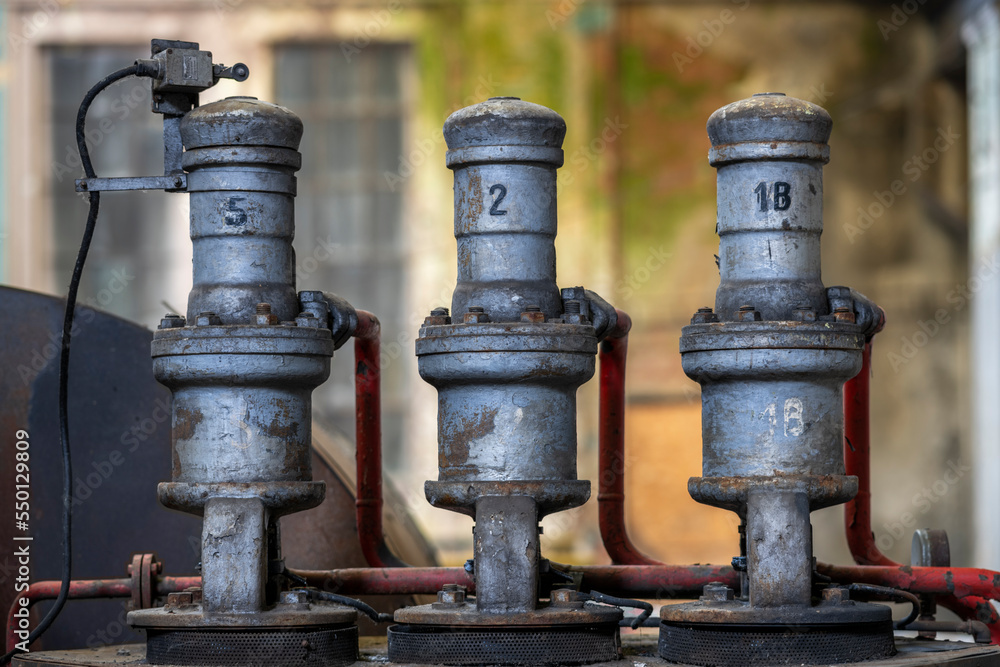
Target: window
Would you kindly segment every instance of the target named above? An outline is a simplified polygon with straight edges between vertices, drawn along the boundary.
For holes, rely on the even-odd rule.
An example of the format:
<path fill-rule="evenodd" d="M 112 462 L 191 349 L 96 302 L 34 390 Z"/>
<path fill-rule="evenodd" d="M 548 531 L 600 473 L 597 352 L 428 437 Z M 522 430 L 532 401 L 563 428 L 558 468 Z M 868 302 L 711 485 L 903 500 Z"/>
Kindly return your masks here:
<path fill-rule="evenodd" d="M 177 295 L 168 291 L 179 270 L 190 274 L 190 257 L 183 261 L 167 242 L 181 232 L 178 227 L 171 235 L 167 224 L 181 216 L 169 212 L 182 208 L 181 195 L 158 192 L 113 192 L 102 195 L 99 220 L 80 289 L 80 302 L 150 326 L 156 324 L 167 309 L 164 299 L 177 300 Z M 77 152 L 75 121 L 80 100 L 92 85 L 110 73 L 148 55 L 148 46 L 127 47 L 57 47 L 50 49 L 48 61 L 51 89 L 49 194 L 52 208 L 53 252 L 51 268 L 59 295 L 66 292 L 83 232 L 88 209 L 86 196 L 75 192 L 74 180 L 83 176 Z M 150 112 L 150 80 L 132 77 L 116 83 L 96 99 L 89 112 L 87 127 L 88 145 L 97 174 L 103 177 L 163 174 L 162 117 Z M 170 303 L 183 314 L 186 303 Z M 183 290 L 190 285 L 189 276 Z"/>
<path fill-rule="evenodd" d="M 275 101 L 300 115 L 305 127 L 302 145 L 303 165 L 298 174 L 295 241 L 298 289 L 320 289 L 337 293 L 358 308 L 374 312 L 382 322 L 383 341 L 396 341 L 405 328 L 405 260 L 402 224 L 402 187 L 390 187 L 383 174 L 399 170 L 405 108 L 402 80 L 407 48 L 399 45 L 370 45 L 346 62 L 337 43 L 277 46 L 275 56 Z M 337 355 L 330 380 L 314 394 L 314 414 L 350 436 L 354 433 L 353 347 L 347 344 Z M 382 373 L 384 450 L 388 467 L 398 462 L 404 412 L 406 364 L 394 359 L 385 365 Z"/>

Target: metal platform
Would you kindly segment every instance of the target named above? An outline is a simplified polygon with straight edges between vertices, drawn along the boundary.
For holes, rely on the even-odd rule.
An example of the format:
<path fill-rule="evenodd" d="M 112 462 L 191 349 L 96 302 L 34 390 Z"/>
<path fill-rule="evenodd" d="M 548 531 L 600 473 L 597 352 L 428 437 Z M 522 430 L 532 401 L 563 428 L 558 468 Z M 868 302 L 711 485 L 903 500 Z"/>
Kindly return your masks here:
<path fill-rule="evenodd" d="M 961 667 L 1000 667 L 1000 646 L 941 641 L 933 641 L 896 638 L 897 655 L 889 659 L 851 664 L 869 667 L 927 667 L 936 666 Z M 116 645 L 93 649 L 43 652 L 24 654 L 14 658 L 12 667 L 91 667 L 136 666 L 144 664 L 145 648 L 141 645 Z M 597 663 L 591 667 L 655 667 L 672 665 L 657 655 L 658 630 L 650 629 L 622 637 L 623 659 L 610 662 Z M 353 667 L 371 667 L 388 664 L 386 638 L 362 638 L 360 640 L 360 657 Z M 411 664 L 389 663 L 407 667 Z"/>

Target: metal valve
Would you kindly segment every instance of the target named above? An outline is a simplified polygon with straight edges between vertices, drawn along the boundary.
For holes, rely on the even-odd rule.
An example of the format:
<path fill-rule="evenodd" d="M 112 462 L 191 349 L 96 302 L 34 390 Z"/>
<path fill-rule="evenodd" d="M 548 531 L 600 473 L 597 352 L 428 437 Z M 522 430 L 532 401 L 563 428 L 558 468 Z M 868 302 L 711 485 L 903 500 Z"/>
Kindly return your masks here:
<path fill-rule="evenodd" d="M 881 311 L 862 296 L 844 287 L 824 288 L 820 271 L 820 237 L 822 230 L 822 166 L 829 160 L 830 115 L 818 106 L 777 93 L 763 93 L 721 108 L 709 118 L 710 163 L 718 169 L 718 218 L 720 282 L 714 311 L 698 311 L 679 341 L 684 372 L 702 385 L 703 476 L 689 480 L 689 491 L 696 501 L 736 511 L 746 526 L 739 566 L 745 570 L 746 596 L 706 594 L 699 602 L 662 607 L 661 655 L 672 662 L 701 664 L 691 648 L 717 636 L 719 625 L 798 625 L 803 631 L 792 636 L 772 634 L 752 651 L 737 632 L 723 633 L 737 644 L 718 646 L 713 665 L 771 664 L 777 655 L 790 664 L 863 660 L 891 655 L 893 650 L 890 609 L 878 605 L 813 603 L 813 566 L 810 511 L 847 501 L 857 492 L 857 478 L 845 476 L 843 453 L 843 384 L 859 372 L 864 341 L 881 324 Z M 817 653 L 810 632 L 824 636 L 826 651 Z"/>
<path fill-rule="evenodd" d="M 617 658 L 617 623 L 622 613 L 611 607 L 568 609 L 539 600 L 542 564 L 538 524 L 543 516 L 581 505 L 590 497 L 590 483 L 577 478 L 576 392 L 594 374 L 598 341 L 615 323 L 615 310 L 596 295 L 578 287 L 559 290 L 555 275 L 556 169 L 563 164 L 562 142 L 566 130 L 564 120 L 551 109 L 503 96 L 460 110 L 446 120 L 447 164 L 455 176 L 455 235 L 458 247 L 458 279 L 450 311 L 436 308 L 425 321 L 416 344 L 420 375 L 438 390 L 439 477 L 424 486 L 430 504 L 474 517 L 475 600 L 407 608 L 394 614 L 399 625 L 389 631 L 389 658 L 396 662 L 436 662 L 463 654 L 463 664 L 528 664 L 552 653 L 554 643 L 567 644 L 563 658 L 576 664 Z M 474 641 L 471 633 L 426 632 L 440 626 L 473 626 L 494 639 Z M 512 625 L 531 627 L 531 632 L 510 634 Z"/>

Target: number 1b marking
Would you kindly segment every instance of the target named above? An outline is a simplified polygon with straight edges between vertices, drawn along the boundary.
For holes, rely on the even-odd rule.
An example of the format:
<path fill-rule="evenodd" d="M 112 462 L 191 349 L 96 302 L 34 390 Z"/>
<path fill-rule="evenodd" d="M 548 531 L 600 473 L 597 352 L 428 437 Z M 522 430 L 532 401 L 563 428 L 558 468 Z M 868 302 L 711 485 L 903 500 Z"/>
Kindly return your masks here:
<path fill-rule="evenodd" d="M 774 210 L 779 211 L 787 210 L 790 206 L 791 202 L 790 184 L 786 182 L 775 182 L 773 185 L 773 192 Z M 760 212 L 767 212 L 769 208 L 768 186 L 766 182 L 760 182 L 754 190 L 757 196 L 757 201 Z"/>
<path fill-rule="evenodd" d="M 785 400 L 783 408 L 784 434 L 787 437 L 799 437 L 805 432 L 805 425 L 803 417 L 803 401 L 799 398 L 790 398 Z M 777 415 L 776 404 L 771 403 L 763 410 L 763 414 L 766 415 L 769 425 L 770 434 L 773 439 L 777 424 Z"/>

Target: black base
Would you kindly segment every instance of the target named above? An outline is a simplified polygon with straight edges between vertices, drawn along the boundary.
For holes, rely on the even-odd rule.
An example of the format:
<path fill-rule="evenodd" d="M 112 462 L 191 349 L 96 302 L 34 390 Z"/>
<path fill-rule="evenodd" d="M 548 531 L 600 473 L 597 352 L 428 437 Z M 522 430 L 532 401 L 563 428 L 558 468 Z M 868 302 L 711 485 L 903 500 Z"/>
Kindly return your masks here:
<path fill-rule="evenodd" d="M 521 627 L 469 627 L 420 625 L 394 625 L 388 629 L 388 658 L 391 663 L 405 663 L 455 665 L 578 665 L 619 660 L 621 652 L 618 624 L 610 624 Z"/>
<path fill-rule="evenodd" d="M 197 667 L 291 667 L 306 664 L 322 667 L 341 667 L 355 663 L 358 655 L 358 633 L 356 625 L 335 627 L 323 626 L 279 628 L 165 629 L 147 629 L 146 662 L 151 665 L 173 665 Z"/>
<path fill-rule="evenodd" d="M 891 620 L 885 622 L 800 624 L 666 623 L 661 623 L 658 650 L 661 657 L 671 662 L 704 667 L 759 667 L 781 665 L 823 665 L 858 662 L 888 658 L 895 654 Z"/>

